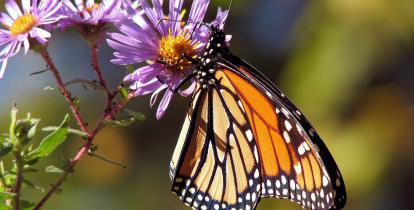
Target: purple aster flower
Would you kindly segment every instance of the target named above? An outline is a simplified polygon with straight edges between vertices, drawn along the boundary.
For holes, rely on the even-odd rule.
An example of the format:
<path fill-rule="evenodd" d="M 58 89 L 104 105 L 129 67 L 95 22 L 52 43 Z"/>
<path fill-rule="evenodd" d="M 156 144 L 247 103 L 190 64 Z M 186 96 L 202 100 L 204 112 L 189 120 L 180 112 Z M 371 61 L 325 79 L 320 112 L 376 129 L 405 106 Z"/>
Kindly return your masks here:
<path fill-rule="evenodd" d="M 78 24 L 95 25 L 95 26 L 100 24 L 118 21 L 122 18 L 124 14 L 122 8 L 121 9 L 122 1 L 120 0 L 104 0 L 100 3 L 97 3 L 93 0 L 74 0 L 74 3 L 70 0 L 62 0 L 63 4 L 62 13 L 65 17 L 61 20 L 62 27 L 71 26 Z"/>
<path fill-rule="evenodd" d="M 0 45 L 1 49 L 0 54 L 0 61 L 2 64 L 0 71 L 0 79 L 2 78 L 9 58 L 17 54 L 23 45 L 25 53 L 29 50 L 30 44 L 33 39 L 37 40 L 40 44 L 44 45 L 51 36 L 50 32 L 44 29 L 43 28 L 57 22 L 60 18 L 57 12 L 60 8 L 61 4 L 59 0 L 22 0 L 22 11 L 14 0 L 6 0 L 5 7 L 8 13 L 0 13 L 0 21 L 4 28 L 0 29 Z"/>
<path fill-rule="evenodd" d="M 62 0 L 63 4 L 60 12 L 63 17 L 59 24 L 60 28 L 64 29 L 70 26 L 74 26 L 87 40 L 90 39 L 94 41 L 99 40 L 104 30 L 107 23 L 111 23 L 116 22 L 124 18 L 126 12 L 122 8 L 123 0 L 104 0 L 95 2 L 95 0 L 74 0 L 74 2 L 71 0 Z"/>
<path fill-rule="evenodd" d="M 203 49 L 207 42 L 210 31 L 208 27 L 201 27 L 198 23 L 203 22 L 210 0 L 194 0 L 186 21 L 182 21 L 185 15 L 183 8 L 183 0 L 169 0 L 169 12 L 168 16 L 163 13 L 162 6 L 162 1 L 156 0 L 152 1 L 153 6 L 150 6 L 146 0 L 142 0 L 140 6 L 142 10 L 137 12 L 133 17 L 124 20 L 115 25 L 121 33 L 108 33 L 110 39 L 107 39 L 108 44 L 115 49 L 113 63 L 120 65 L 126 65 L 146 62 L 144 66 L 138 69 L 134 72 L 126 76 L 124 80 L 131 83 L 130 88 L 134 91 L 134 95 L 138 96 L 152 93 L 150 105 L 152 106 L 156 103 L 159 93 L 165 90 L 165 94 L 160 101 L 156 115 L 157 119 L 161 118 L 165 112 L 175 90 L 187 75 L 191 74 L 195 66 L 185 59 L 180 58 L 184 54 L 190 56 L 197 56 Z M 216 18 L 211 24 L 222 28 L 229 12 L 227 11 L 223 12 L 220 8 Z M 179 91 L 182 96 L 190 96 L 196 87 L 194 80 L 189 87 L 183 91 Z"/>

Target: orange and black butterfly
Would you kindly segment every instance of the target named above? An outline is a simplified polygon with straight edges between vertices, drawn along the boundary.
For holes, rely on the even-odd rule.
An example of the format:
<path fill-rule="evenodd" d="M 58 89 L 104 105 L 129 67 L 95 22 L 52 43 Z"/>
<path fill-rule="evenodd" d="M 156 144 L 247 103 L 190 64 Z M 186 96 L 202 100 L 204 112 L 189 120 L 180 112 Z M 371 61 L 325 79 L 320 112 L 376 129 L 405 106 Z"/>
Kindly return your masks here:
<path fill-rule="evenodd" d="M 260 199 L 266 197 L 289 199 L 301 205 L 306 209 L 328 210 L 342 209 L 346 202 L 346 192 L 341 174 L 333 158 L 325 145 L 308 121 L 290 100 L 268 79 L 253 67 L 230 52 L 225 40 L 226 34 L 220 29 L 212 25 L 209 41 L 200 57 L 187 59 L 197 66 L 193 75 L 197 84 L 170 166 L 170 175 L 173 181 L 172 190 L 188 205 L 198 210 L 254 210 Z"/>

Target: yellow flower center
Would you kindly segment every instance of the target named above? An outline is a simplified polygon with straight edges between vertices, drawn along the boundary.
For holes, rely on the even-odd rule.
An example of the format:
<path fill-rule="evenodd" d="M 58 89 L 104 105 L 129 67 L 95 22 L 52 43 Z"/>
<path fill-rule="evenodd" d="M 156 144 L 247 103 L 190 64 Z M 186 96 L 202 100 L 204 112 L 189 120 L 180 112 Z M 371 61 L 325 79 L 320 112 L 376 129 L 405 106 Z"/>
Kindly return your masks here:
<path fill-rule="evenodd" d="M 165 64 L 168 69 L 172 70 L 184 71 L 191 63 L 187 59 L 183 58 L 183 54 L 184 55 L 191 57 L 195 56 L 195 49 L 198 44 L 192 44 L 190 38 L 190 34 L 185 31 L 182 34 L 177 36 L 171 35 L 171 31 L 167 36 L 162 37 L 159 43 L 159 52 L 158 56 L 161 63 Z"/>
<path fill-rule="evenodd" d="M 101 4 L 96 3 L 95 4 L 89 7 L 86 7 L 85 9 L 90 15 L 94 9 L 98 9 L 100 5 Z"/>
<path fill-rule="evenodd" d="M 37 23 L 37 18 L 34 16 L 28 13 L 29 14 L 26 14 L 17 18 L 14 22 L 10 28 L 10 32 L 12 36 L 15 36 L 29 32 Z"/>

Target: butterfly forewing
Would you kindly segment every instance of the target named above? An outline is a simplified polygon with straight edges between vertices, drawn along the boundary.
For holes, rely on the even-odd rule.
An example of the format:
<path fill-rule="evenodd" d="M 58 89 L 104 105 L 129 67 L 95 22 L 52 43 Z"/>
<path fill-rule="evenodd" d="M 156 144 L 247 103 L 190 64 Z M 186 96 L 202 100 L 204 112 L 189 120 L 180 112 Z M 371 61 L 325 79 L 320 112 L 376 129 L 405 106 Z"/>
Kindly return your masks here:
<path fill-rule="evenodd" d="M 195 101 L 189 110 L 171 164 L 171 174 L 174 174 L 172 190 L 179 195 L 184 202 L 196 209 L 254 209 L 260 197 L 260 183 L 258 157 L 254 155 L 254 144 L 251 138 L 246 133 L 250 128 L 241 108 L 230 111 L 228 107 L 237 103 L 235 99 L 223 89 L 217 88 L 206 90 L 201 90 L 195 96 Z"/>
<path fill-rule="evenodd" d="M 275 94 L 254 85 L 242 76 L 234 71 L 223 69 L 224 74 L 230 82 L 235 94 L 237 94 L 248 117 L 248 121 L 251 125 L 253 133 L 259 152 L 261 166 L 262 192 L 262 197 L 272 197 L 289 199 L 301 204 L 304 208 L 313 209 L 328 209 L 333 203 L 334 190 L 325 166 L 318 153 L 315 146 L 302 127 L 287 108 L 275 96 Z M 225 84 L 220 83 L 221 87 Z"/>

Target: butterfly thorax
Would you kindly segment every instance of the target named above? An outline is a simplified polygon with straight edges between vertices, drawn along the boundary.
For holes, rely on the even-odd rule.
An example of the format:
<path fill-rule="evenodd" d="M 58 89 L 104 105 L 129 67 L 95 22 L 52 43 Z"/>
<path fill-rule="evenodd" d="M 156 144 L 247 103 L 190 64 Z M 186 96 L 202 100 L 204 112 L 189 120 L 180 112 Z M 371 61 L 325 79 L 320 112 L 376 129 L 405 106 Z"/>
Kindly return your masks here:
<path fill-rule="evenodd" d="M 197 67 L 195 71 L 197 80 L 204 89 L 210 86 L 214 86 L 218 82 L 215 77 L 215 73 L 217 69 L 217 62 L 225 56 L 226 56 L 230 53 L 226 41 L 226 34 L 221 30 L 216 28 L 212 28 L 212 33 L 207 43 L 205 48 L 199 57 L 196 58 L 196 63 Z"/>

